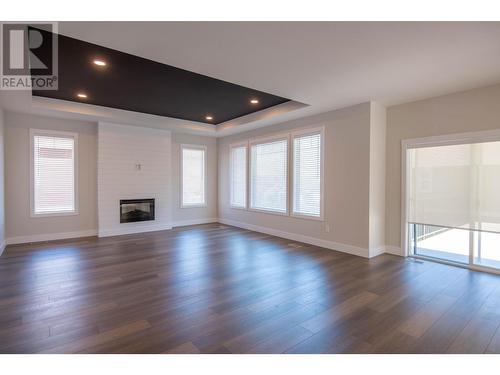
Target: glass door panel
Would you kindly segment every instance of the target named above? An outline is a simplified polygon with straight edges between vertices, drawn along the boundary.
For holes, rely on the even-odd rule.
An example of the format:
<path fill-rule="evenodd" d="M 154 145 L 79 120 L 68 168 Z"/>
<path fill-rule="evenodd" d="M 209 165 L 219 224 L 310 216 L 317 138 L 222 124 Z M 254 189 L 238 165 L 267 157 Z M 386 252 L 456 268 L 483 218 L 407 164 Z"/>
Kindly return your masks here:
<path fill-rule="evenodd" d="M 461 229 L 451 228 L 409 223 L 410 245 L 415 255 L 430 257 L 458 263 L 469 264 L 470 231 Z"/>
<path fill-rule="evenodd" d="M 475 232 L 474 245 L 474 252 L 473 261 L 475 265 L 484 266 L 493 268 L 500 269 L 500 234 L 491 232 Z"/>

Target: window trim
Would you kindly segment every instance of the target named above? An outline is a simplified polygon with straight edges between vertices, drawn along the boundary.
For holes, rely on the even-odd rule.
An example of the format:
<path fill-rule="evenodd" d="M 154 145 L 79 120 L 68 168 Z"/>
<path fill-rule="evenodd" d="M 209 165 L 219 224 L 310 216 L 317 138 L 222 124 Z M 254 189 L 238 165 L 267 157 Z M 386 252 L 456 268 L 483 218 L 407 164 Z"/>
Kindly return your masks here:
<path fill-rule="evenodd" d="M 180 175 L 180 189 L 179 193 L 180 203 L 180 208 L 184 209 L 195 208 L 203 208 L 208 206 L 208 194 L 207 181 L 208 159 L 208 149 L 206 145 L 194 144 L 181 144 L 179 156 L 180 164 L 179 177 Z M 184 204 L 183 199 L 183 150 L 185 149 L 204 150 L 204 188 L 204 203 L 188 204 Z"/>
<path fill-rule="evenodd" d="M 248 176 L 247 181 L 248 189 L 248 210 L 250 211 L 275 215 L 282 216 L 290 216 L 290 193 L 289 195 L 290 187 L 290 147 L 290 132 L 283 133 L 277 133 L 262 137 L 253 138 L 248 140 Z M 286 210 L 283 212 L 252 207 L 252 190 L 251 175 L 252 167 L 251 146 L 268 143 L 279 140 L 286 140 L 287 142 L 286 153 L 287 151 L 286 160 L 287 164 L 286 173 L 286 182 L 285 186 L 286 200 Z"/>
<path fill-rule="evenodd" d="M 230 187 L 229 196 L 230 194 L 229 203 L 229 207 L 232 209 L 247 210 L 249 206 L 249 149 L 250 149 L 248 140 L 242 142 L 234 143 L 229 145 L 229 177 Z M 246 147 L 246 153 L 245 151 L 246 159 L 245 188 L 245 202 L 243 207 L 239 206 L 232 205 L 232 170 L 233 172 L 232 163 L 232 149 L 241 147 Z"/>
<path fill-rule="evenodd" d="M 291 139 L 290 146 L 291 150 L 290 155 L 290 167 L 291 171 L 290 176 L 290 216 L 296 218 L 320 221 L 324 221 L 324 174 L 325 146 L 324 148 L 325 140 L 325 126 L 319 126 L 321 127 L 299 129 L 290 132 L 290 138 Z M 320 134 L 321 139 L 320 144 L 321 149 L 320 158 L 320 215 L 316 216 L 308 215 L 294 212 L 294 205 L 295 185 L 294 177 L 295 155 L 294 140 L 303 136 L 309 135 L 313 135 L 315 134 Z"/>
<path fill-rule="evenodd" d="M 78 177 L 79 173 L 78 164 L 78 133 L 72 132 L 50 130 L 30 128 L 29 130 L 30 144 L 30 218 L 54 217 L 63 216 L 72 216 L 79 215 L 79 200 Z M 40 213 L 35 213 L 35 205 L 34 168 L 34 136 L 48 136 L 66 138 L 73 138 L 74 142 L 74 156 L 73 160 L 74 166 L 74 211 L 65 211 L 63 212 L 59 211 Z"/>

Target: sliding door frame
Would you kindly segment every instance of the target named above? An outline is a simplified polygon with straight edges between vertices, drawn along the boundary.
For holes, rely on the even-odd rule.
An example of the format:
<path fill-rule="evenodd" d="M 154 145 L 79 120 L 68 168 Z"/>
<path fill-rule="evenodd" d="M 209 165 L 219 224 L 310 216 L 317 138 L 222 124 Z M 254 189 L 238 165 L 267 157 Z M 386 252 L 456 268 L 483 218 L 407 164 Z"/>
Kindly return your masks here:
<path fill-rule="evenodd" d="M 407 200 L 409 196 L 407 183 L 409 176 L 409 171 L 407 167 L 407 151 L 410 149 L 428 147 L 452 145 L 478 143 L 500 141 L 500 129 L 471 132 L 407 139 L 401 140 L 401 246 L 405 257 L 413 257 L 461 267 L 476 270 L 500 274 L 500 269 L 496 269 L 491 267 L 473 264 L 473 255 L 470 251 L 469 258 L 469 264 L 463 264 L 450 261 L 413 254 L 409 245 L 408 218 L 409 214 Z"/>

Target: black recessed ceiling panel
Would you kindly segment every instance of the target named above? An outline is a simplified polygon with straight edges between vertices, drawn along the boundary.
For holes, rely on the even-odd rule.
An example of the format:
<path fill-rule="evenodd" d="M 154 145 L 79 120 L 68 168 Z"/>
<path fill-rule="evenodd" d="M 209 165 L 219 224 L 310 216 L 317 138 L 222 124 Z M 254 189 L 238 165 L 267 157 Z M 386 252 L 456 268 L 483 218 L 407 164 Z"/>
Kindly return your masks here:
<path fill-rule="evenodd" d="M 104 47 L 61 35 L 58 35 L 58 90 L 33 90 L 33 95 L 96 105 L 144 113 L 212 124 L 217 124 L 274 106 L 289 101 L 288 99 L 213 78 Z M 97 66 L 93 60 L 105 61 L 105 66 Z M 88 96 L 83 99 L 77 97 L 78 92 Z M 258 100 L 257 104 L 250 103 L 252 99 Z M 213 120 L 207 120 L 206 116 L 211 116 Z"/>

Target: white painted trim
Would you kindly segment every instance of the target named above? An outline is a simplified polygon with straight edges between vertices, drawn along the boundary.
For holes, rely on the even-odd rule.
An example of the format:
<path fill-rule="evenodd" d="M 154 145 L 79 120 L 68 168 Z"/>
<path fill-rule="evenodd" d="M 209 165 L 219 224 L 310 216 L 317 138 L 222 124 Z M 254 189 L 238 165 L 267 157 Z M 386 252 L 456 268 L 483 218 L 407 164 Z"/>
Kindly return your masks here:
<path fill-rule="evenodd" d="M 185 220 L 177 221 L 172 223 L 172 227 L 180 227 L 185 226 L 196 225 L 212 223 L 216 223 L 218 222 L 218 218 L 207 218 L 205 219 L 201 219 Z"/>
<path fill-rule="evenodd" d="M 371 258 L 384 254 L 386 251 L 385 246 L 379 246 L 381 247 L 373 248 L 369 249 L 369 258 Z"/>
<path fill-rule="evenodd" d="M 245 223 L 232 220 L 219 218 L 219 223 L 267 234 L 296 241 L 302 242 L 329 249 L 347 253 L 366 258 L 370 257 L 367 249 L 356 246 L 330 241 L 288 232 L 278 230 Z"/>
<path fill-rule="evenodd" d="M 116 229 L 102 230 L 98 230 L 98 237 L 104 237 L 124 235 L 131 234 L 144 233 L 158 231 L 168 230 L 172 229 L 172 224 L 157 224 L 155 225 L 144 226 L 140 225 L 122 225 L 124 226 Z"/>
<path fill-rule="evenodd" d="M 208 189 L 208 180 L 207 176 L 208 164 L 208 148 L 206 145 L 192 144 L 181 144 L 179 149 L 180 151 L 179 159 L 180 163 L 179 178 L 180 176 L 179 182 L 180 190 L 179 188 L 180 198 L 180 208 L 186 209 L 189 208 L 202 208 L 207 207 Z M 184 204 L 183 201 L 183 149 L 189 149 L 200 150 L 204 151 L 204 169 L 203 173 L 204 185 L 204 202 L 197 204 Z"/>
<path fill-rule="evenodd" d="M 8 245 L 29 243 L 36 242 L 41 242 L 57 240 L 84 237 L 97 236 L 97 229 L 92 230 L 88 230 L 68 232 L 52 233 L 34 235 L 11 237 L 6 239 L 6 244 Z"/>
<path fill-rule="evenodd" d="M 6 241 L 5 240 L 1 242 L 0 245 L 0 256 L 2 255 L 5 249 L 6 245 Z"/>
<path fill-rule="evenodd" d="M 407 148 L 417 148 L 449 145 L 466 144 L 473 143 L 492 142 L 500 140 L 500 129 L 495 129 L 491 130 L 472 132 L 458 133 L 452 134 L 406 139 L 402 140 L 403 145 Z"/>
<path fill-rule="evenodd" d="M 386 245 L 384 248 L 384 252 L 388 254 L 390 254 L 398 256 L 404 256 L 400 247 L 390 245 Z"/>
<path fill-rule="evenodd" d="M 79 150 L 78 145 L 78 133 L 72 132 L 50 130 L 30 128 L 29 131 L 30 143 L 30 176 L 29 180 L 30 186 L 29 185 L 30 197 L 30 217 L 35 218 L 79 215 L 79 193 L 78 185 L 79 181 L 78 176 L 79 172 L 78 157 Z M 43 136 L 49 136 L 65 138 L 72 138 L 74 141 L 73 157 L 74 175 L 74 210 L 70 211 L 58 211 L 42 213 L 35 213 L 34 190 L 34 137 L 38 135 Z"/>

